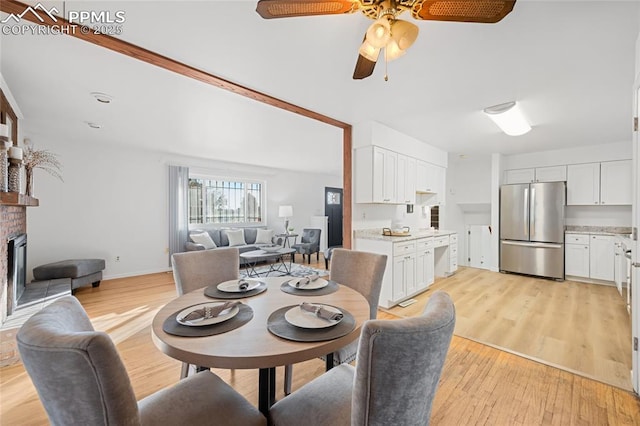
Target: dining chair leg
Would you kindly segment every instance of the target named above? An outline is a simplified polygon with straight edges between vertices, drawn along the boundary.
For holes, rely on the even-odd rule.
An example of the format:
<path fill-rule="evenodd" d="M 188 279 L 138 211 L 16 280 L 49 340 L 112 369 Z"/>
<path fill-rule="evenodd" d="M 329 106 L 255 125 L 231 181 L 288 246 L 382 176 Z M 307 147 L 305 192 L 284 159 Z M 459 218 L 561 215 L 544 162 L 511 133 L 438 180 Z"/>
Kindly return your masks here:
<path fill-rule="evenodd" d="M 325 359 L 326 367 L 326 371 L 328 371 L 334 367 L 334 354 L 333 352 L 331 353 L 326 355 Z"/>
<path fill-rule="evenodd" d="M 184 362 L 183 361 L 181 368 L 180 380 L 181 379 L 183 379 L 187 377 L 189 368 L 189 364 Z"/>
<path fill-rule="evenodd" d="M 292 374 L 292 366 L 290 363 L 289 365 L 285 365 L 284 370 L 284 394 L 288 396 L 291 392 Z"/>

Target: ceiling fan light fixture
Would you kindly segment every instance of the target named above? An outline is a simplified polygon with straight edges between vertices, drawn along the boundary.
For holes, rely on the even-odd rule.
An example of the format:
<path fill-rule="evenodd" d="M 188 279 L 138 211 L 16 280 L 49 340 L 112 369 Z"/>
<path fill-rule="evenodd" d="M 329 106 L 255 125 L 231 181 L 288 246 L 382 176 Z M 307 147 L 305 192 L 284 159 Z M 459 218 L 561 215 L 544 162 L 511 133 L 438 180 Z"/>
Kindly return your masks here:
<path fill-rule="evenodd" d="M 377 61 L 379 55 L 380 49 L 373 46 L 366 40 L 365 40 L 359 49 L 359 54 L 368 60 L 373 62 Z"/>
<path fill-rule="evenodd" d="M 509 102 L 485 108 L 484 111 L 491 120 L 506 134 L 512 136 L 520 136 L 530 131 L 531 127 L 525 118 L 517 103 L 514 101 Z"/>
<path fill-rule="evenodd" d="M 396 20 L 391 27 L 391 39 L 395 41 L 398 47 L 404 51 L 411 47 L 416 40 L 418 36 L 419 30 L 418 26 L 409 22 L 401 20 Z"/>
<path fill-rule="evenodd" d="M 389 62 L 399 58 L 406 54 L 406 50 L 400 48 L 397 42 L 392 38 L 387 45 L 385 49 L 385 59 Z"/>
<path fill-rule="evenodd" d="M 382 48 L 386 46 L 391 36 L 391 26 L 389 20 L 385 17 L 381 17 L 372 23 L 369 27 L 366 34 L 366 39 L 373 47 L 378 48 Z"/>

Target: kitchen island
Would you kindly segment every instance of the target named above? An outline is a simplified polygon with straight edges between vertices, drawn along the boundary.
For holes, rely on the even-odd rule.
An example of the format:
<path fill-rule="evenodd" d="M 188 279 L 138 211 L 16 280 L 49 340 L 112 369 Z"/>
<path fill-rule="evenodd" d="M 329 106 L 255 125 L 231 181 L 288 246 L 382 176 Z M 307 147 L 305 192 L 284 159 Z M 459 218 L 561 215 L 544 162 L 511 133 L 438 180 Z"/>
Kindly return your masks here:
<path fill-rule="evenodd" d="M 434 281 L 436 277 L 445 277 L 451 275 L 457 270 L 458 262 L 457 232 L 453 231 L 423 229 L 412 231 L 407 236 L 393 236 L 383 235 L 382 229 L 354 230 L 354 249 L 387 255 L 387 265 L 385 270 L 379 302 L 379 307 L 390 308 L 412 297 L 425 291 Z"/>

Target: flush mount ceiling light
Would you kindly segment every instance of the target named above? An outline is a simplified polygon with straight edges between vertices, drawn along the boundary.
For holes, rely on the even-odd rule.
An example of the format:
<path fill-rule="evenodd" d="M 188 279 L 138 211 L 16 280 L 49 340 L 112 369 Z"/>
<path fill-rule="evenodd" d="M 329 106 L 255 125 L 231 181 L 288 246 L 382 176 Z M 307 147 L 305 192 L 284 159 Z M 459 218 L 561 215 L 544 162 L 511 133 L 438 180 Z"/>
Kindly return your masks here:
<path fill-rule="evenodd" d="M 506 134 L 512 136 L 517 136 L 522 135 L 530 131 L 531 127 L 523 115 L 519 107 L 515 101 L 513 101 L 489 107 L 484 109 L 484 113 Z"/>
<path fill-rule="evenodd" d="M 113 97 L 107 94 L 99 92 L 92 92 L 91 94 L 98 102 L 108 104 L 112 102 L 113 98 Z"/>
<path fill-rule="evenodd" d="M 363 44 L 359 47 L 359 54 L 353 76 L 354 79 L 364 79 L 372 74 L 381 50 L 385 48 L 384 57 L 387 62 L 403 56 L 416 39 L 418 34 L 418 26 L 396 18 L 401 14 L 408 11 L 415 20 L 425 20 L 482 23 L 497 23 L 513 10 L 516 0 L 258 0 L 256 12 L 265 19 L 323 15 L 335 15 L 348 14 L 360 11 L 368 18 L 374 20 L 367 30 Z"/>
<path fill-rule="evenodd" d="M 98 123 L 90 122 L 86 122 L 86 123 L 89 127 L 94 129 L 98 129 L 102 128 L 102 125 Z"/>

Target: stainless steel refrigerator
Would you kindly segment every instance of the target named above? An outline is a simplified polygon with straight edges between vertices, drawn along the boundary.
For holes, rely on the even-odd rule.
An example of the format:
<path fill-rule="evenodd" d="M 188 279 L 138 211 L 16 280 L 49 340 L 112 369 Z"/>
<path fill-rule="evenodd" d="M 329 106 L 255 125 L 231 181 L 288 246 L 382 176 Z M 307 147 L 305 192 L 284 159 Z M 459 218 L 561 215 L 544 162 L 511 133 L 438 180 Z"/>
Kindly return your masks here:
<path fill-rule="evenodd" d="M 500 271 L 512 272 L 564 280 L 564 222 L 566 198 L 565 182 L 546 182 L 544 183 L 516 184 L 502 185 L 500 191 Z"/>

